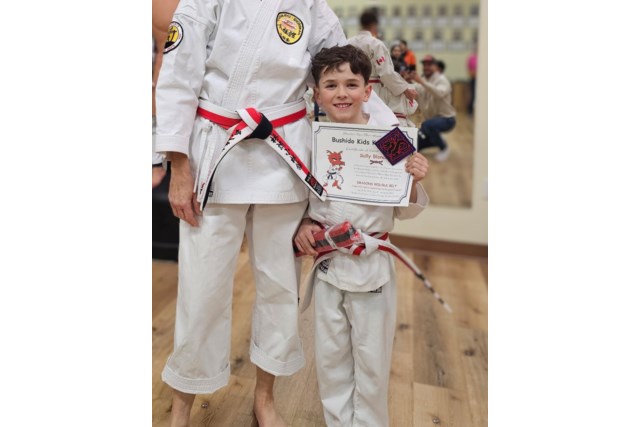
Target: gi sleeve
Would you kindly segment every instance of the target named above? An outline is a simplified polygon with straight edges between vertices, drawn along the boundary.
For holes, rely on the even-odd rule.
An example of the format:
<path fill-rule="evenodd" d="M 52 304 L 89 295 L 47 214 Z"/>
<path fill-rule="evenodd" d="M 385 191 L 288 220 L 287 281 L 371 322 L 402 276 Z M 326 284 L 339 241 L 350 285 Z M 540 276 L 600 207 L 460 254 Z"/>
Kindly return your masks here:
<path fill-rule="evenodd" d="M 156 165 L 161 164 L 164 162 L 164 156 L 158 153 L 154 152 L 152 154 L 152 165 Z"/>
<path fill-rule="evenodd" d="M 207 47 L 211 34 L 214 32 L 219 14 L 219 0 L 198 1 L 194 0 L 182 0 L 175 13 L 171 24 L 169 38 L 165 46 L 162 66 L 159 75 L 156 91 L 157 126 L 155 151 L 159 153 L 179 152 L 189 156 L 189 140 L 192 130 L 200 93 L 205 73 L 205 64 L 207 57 Z"/>
<path fill-rule="evenodd" d="M 401 77 L 398 73 L 394 71 L 393 64 L 389 52 L 384 43 L 380 42 L 373 45 L 373 60 L 372 64 L 374 68 L 374 74 L 380 75 L 380 79 L 384 85 L 393 95 L 397 96 L 404 92 L 409 86 L 408 82 Z"/>
<path fill-rule="evenodd" d="M 309 43 L 308 50 L 312 57 L 316 55 L 322 48 L 329 48 L 338 45 L 342 45 L 346 44 L 346 38 L 338 18 L 328 5 L 325 0 L 315 0 L 312 6 L 312 11 L 313 21 L 312 32 Z"/>
<path fill-rule="evenodd" d="M 417 111 L 418 107 L 418 100 L 412 100 L 414 101 L 409 100 L 404 94 L 400 96 L 402 96 L 402 100 L 405 105 L 407 115 L 411 115 L 413 114 Z M 409 84 L 409 87 L 415 89 L 415 87 L 413 84 Z"/>
<path fill-rule="evenodd" d="M 156 119 L 155 115 L 152 119 L 152 165 L 156 165 L 159 164 L 164 163 L 165 157 L 164 155 L 157 153 L 155 148 L 156 144 Z"/>
<path fill-rule="evenodd" d="M 411 203 L 406 207 L 394 207 L 394 217 L 401 220 L 410 219 L 415 217 L 425 209 L 429 202 L 429 198 L 426 192 L 419 182 L 416 186 L 417 199 L 415 203 Z"/>

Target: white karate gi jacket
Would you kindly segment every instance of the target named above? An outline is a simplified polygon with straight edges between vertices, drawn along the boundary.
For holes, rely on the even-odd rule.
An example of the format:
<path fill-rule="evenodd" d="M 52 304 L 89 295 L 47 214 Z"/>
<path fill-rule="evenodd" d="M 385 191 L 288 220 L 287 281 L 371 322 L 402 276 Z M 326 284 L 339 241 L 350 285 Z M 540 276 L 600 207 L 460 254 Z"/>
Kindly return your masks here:
<path fill-rule="evenodd" d="M 307 88 L 311 57 L 322 48 L 345 43 L 345 37 L 338 19 L 324 0 L 264 0 L 260 2 L 244 0 L 181 0 L 174 16 L 176 35 L 173 44 L 166 48 L 156 91 L 157 123 L 155 144 L 157 152 L 180 152 L 189 155 L 194 175 L 207 144 L 214 144 L 214 153 L 219 153 L 227 139 L 226 130 L 196 115 L 199 98 L 231 111 L 252 106 L 257 109 L 275 107 L 301 100 Z M 213 194 L 208 201 L 222 203 L 290 203 L 305 200 L 309 191 L 276 153 L 262 140 L 248 139 L 241 142 L 222 160 L 214 177 Z M 307 164 L 310 157 L 311 128 L 307 118 L 275 129 Z M 244 39 L 240 49 L 229 47 L 238 45 L 237 38 Z"/>

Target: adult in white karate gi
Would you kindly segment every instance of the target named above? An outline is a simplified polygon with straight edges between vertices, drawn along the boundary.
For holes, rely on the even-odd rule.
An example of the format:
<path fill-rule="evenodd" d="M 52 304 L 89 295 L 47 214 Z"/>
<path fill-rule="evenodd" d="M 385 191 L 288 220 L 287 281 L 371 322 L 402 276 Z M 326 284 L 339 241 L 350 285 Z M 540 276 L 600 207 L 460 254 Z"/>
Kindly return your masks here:
<path fill-rule="evenodd" d="M 173 352 L 162 373 L 163 380 L 173 388 L 172 426 L 187 425 L 196 393 L 211 393 L 227 384 L 230 374 L 230 330 L 233 277 L 241 243 L 246 233 L 256 285 L 256 297 L 249 357 L 257 367 L 257 380 L 254 395 L 254 410 L 260 426 L 285 425 L 275 409 L 273 391 L 275 376 L 293 374 L 303 366 L 304 358 L 298 333 L 297 302 L 297 279 L 291 241 L 306 207 L 309 191 L 284 160 L 263 139 L 247 138 L 238 143 L 221 161 L 209 186 L 213 164 L 219 157 L 234 127 L 239 121 L 249 122 L 253 107 L 272 121 L 282 120 L 274 129 L 307 165 L 310 157 L 311 128 L 308 119 L 297 115 L 305 110 L 303 96 L 306 90 L 311 56 L 322 48 L 347 42 L 338 20 L 324 0 L 181 0 L 170 26 L 156 93 L 157 122 L 156 149 L 171 161 L 172 171 L 169 198 L 174 214 L 180 218 L 179 284 Z M 388 120 L 398 122 L 386 108 Z"/>

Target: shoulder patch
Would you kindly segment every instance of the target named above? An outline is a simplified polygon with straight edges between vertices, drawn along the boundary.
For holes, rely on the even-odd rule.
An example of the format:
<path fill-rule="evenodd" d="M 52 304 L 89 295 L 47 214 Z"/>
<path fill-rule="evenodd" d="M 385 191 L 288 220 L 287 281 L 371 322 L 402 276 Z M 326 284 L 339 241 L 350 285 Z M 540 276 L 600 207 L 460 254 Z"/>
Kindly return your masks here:
<path fill-rule="evenodd" d="M 166 54 L 171 51 L 178 47 L 183 38 L 183 29 L 181 25 L 175 21 L 171 21 L 168 31 L 166 43 L 165 44 L 163 53 Z"/>
<path fill-rule="evenodd" d="M 276 23 L 276 28 L 279 36 L 284 43 L 289 44 L 294 44 L 301 38 L 304 28 L 302 21 L 294 15 L 286 12 L 281 12 L 277 14 Z"/>

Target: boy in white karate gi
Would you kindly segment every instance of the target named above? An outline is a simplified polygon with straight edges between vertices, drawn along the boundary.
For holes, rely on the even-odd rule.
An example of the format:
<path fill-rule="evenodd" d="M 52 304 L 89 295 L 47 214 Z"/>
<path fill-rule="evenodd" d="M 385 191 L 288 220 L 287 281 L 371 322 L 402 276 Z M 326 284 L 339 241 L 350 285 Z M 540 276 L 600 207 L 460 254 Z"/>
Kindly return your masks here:
<path fill-rule="evenodd" d="M 363 426 L 372 427 L 389 425 L 387 398 L 392 350 L 396 318 L 396 288 L 394 262 L 387 252 L 375 251 L 366 256 L 340 254 L 323 262 L 314 272 L 312 287 L 307 292 L 315 291 L 315 346 L 317 374 L 325 421 L 329 427 Z M 312 60 L 312 73 L 316 84 L 315 99 L 332 122 L 374 125 L 382 125 L 376 119 L 363 113 L 362 106 L 369 98 L 372 88 L 368 82 L 372 67 L 369 59 L 363 51 L 351 45 L 321 50 Z M 405 170 L 413 176 L 409 207 L 374 206 L 327 200 L 323 203 L 311 196 L 307 216 L 302 222 L 294 240 L 298 249 L 308 255 L 315 256 L 313 233 L 322 229 L 316 222 L 328 227 L 348 220 L 356 228 L 367 234 L 392 231 L 395 218 L 405 219 L 414 217 L 424 209 L 428 202 L 428 197 L 419 181 L 426 176 L 428 165 L 425 156 L 415 153 L 405 162 Z"/>

